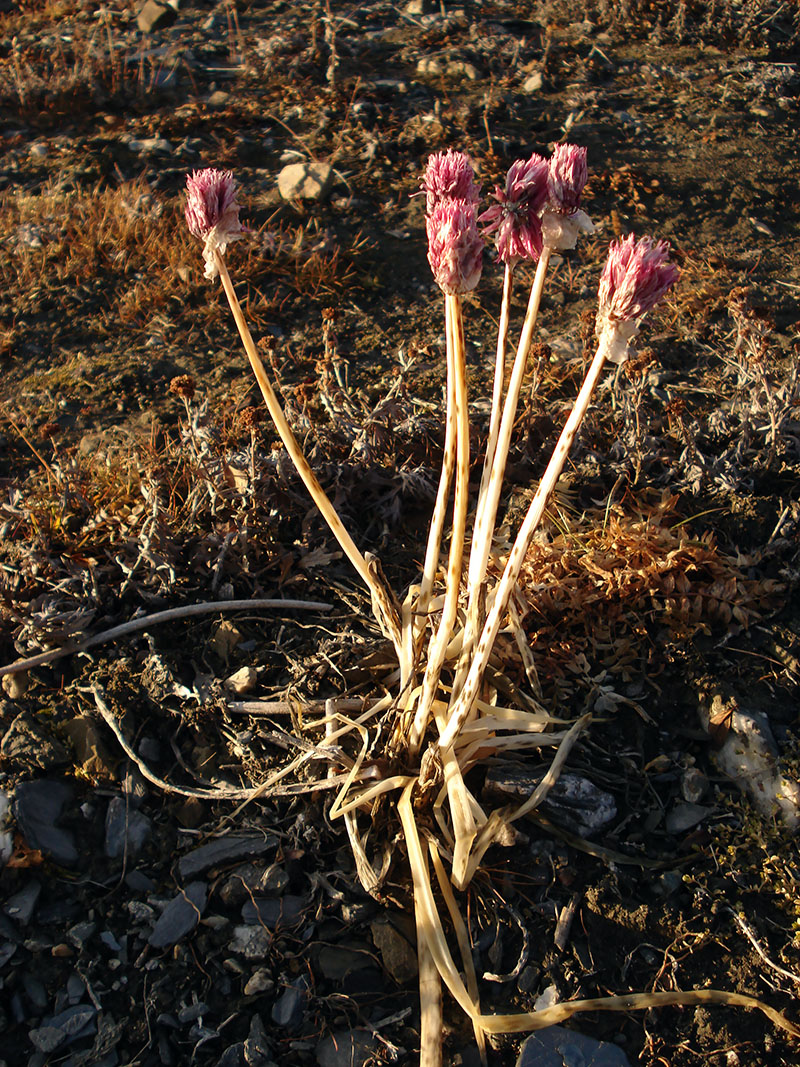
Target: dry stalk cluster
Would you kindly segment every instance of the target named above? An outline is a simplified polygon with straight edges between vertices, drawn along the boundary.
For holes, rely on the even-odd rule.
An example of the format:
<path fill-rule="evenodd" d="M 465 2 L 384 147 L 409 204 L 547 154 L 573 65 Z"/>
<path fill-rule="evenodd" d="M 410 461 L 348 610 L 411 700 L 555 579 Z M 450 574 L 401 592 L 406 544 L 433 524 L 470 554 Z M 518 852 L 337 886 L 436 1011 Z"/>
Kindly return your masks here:
<path fill-rule="evenodd" d="M 759 1008 L 780 1025 L 797 1033 L 785 1019 L 752 998 L 715 991 L 635 995 L 574 1002 L 509 1017 L 482 1013 L 468 933 L 455 896 L 472 882 L 490 845 L 506 838 L 514 822 L 539 807 L 591 716 L 569 723 L 551 716 L 541 704 L 536 662 L 521 623 L 521 575 L 540 568 L 546 603 L 550 577 L 529 549 L 606 364 L 625 365 L 642 317 L 662 299 L 678 277 L 664 242 L 628 237 L 612 245 L 600 283 L 595 353 L 550 461 L 510 546 L 494 542 L 507 459 L 551 255 L 573 248 L 581 233 L 594 229 L 579 203 L 587 175 L 585 148 L 558 144 L 549 162 L 536 154 L 511 166 L 504 186 L 495 187 L 493 205 L 478 217 L 479 192 L 468 157 L 458 152 L 437 153 L 429 159 L 422 187 L 426 202 L 429 263 L 444 297 L 447 370 L 444 455 L 421 576 L 400 599 L 388 585 L 376 556 L 360 551 L 307 460 L 254 342 L 225 263 L 227 245 L 244 237 L 231 173 L 205 169 L 188 177 L 186 217 L 190 232 L 202 241 L 206 277 L 221 281 L 252 369 L 277 432 L 321 514 L 370 595 L 375 620 L 394 651 L 397 667 L 384 681 L 385 693 L 359 714 L 330 704 L 323 719 L 305 723 L 305 729 L 325 730 L 316 751 L 328 754 L 331 772 L 338 779 L 345 746 L 357 742 L 356 754 L 344 758 L 343 782 L 330 809 L 330 817 L 344 819 L 361 883 L 377 896 L 388 864 L 373 865 L 366 846 L 374 827 L 385 820 L 388 800 L 395 799 L 413 880 L 421 1003 L 421 1065 L 441 1064 L 442 985 L 470 1017 L 484 1058 L 487 1034 L 538 1029 L 591 1009 L 625 1010 L 665 1003 L 727 1003 Z M 477 500 L 470 496 L 470 429 L 463 317 L 464 298 L 480 280 L 484 243 L 479 222 L 493 238 L 505 272 L 489 430 Z M 556 747 L 549 771 L 526 801 L 486 812 L 465 778 L 473 768 L 500 753 Z M 627 569 L 633 600 L 662 595 L 689 624 L 695 611 L 679 578 L 659 571 L 643 549 L 637 567 Z M 356 418 L 335 354 L 334 317 L 325 313 L 325 402 L 333 416 L 352 424 Z M 511 296 L 517 264 L 527 260 L 537 264 L 516 353 L 507 359 Z M 515 636 L 531 683 L 531 692 L 502 697 L 500 632 Z M 606 594 L 615 585 L 618 557 L 625 552 L 624 533 L 612 516 L 609 544 L 593 552 L 587 568 Z M 728 575 L 711 573 L 703 595 L 726 619 L 742 616 L 741 596 Z M 568 564 L 554 585 L 566 614 L 582 611 L 570 590 Z M 705 563 L 702 550 L 677 543 L 673 555 L 695 556 L 698 568 Z M 443 905 L 451 923 L 459 964 L 451 951 L 440 912 Z"/>

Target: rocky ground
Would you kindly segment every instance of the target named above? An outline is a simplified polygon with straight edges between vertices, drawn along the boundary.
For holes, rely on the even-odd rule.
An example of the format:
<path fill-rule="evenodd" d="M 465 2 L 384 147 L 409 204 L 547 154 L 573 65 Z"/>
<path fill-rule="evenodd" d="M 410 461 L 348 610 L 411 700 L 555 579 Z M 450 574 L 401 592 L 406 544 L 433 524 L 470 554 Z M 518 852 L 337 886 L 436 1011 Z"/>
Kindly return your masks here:
<path fill-rule="evenodd" d="M 388 659 L 363 595 L 268 429 L 219 287 L 203 279 L 200 250 L 182 224 L 185 172 L 207 165 L 234 169 L 250 234 L 227 257 L 252 327 L 312 463 L 360 545 L 377 552 L 395 589 L 415 579 L 443 446 L 441 301 L 425 260 L 424 203 L 415 194 L 428 153 L 451 146 L 469 152 L 487 192 L 515 159 L 567 139 L 590 149 L 585 205 L 597 232 L 557 264 L 545 294 L 538 350 L 514 438 L 506 516 L 514 527 L 579 385 L 599 272 L 614 235 L 651 233 L 671 241 L 682 280 L 641 336 L 642 358 L 603 382 L 524 578 L 527 631 L 547 708 L 568 720 L 587 710 L 595 717 L 542 815 L 522 823 L 514 848 L 494 848 L 464 899 L 484 1011 L 525 1011 L 552 1000 L 706 987 L 751 994 L 795 1019 L 800 967 L 797 842 L 768 794 L 776 783 L 791 819 L 798 760 L 800 466 L 797 8 L 771 0 L 430 4 L 186 0 L 176 14 L 150 1 L 140 16 L 123 0 L 34 0 L 0 6 L 0 663 L 76 645 L 139 616 L 200 603 L 215 609 L 147 626 L 5 676 L 0 714 L 0 1062 L 11 1065 L 350 1065 L 417 1062 L 419 1014 L 410 881 L 398 828 L 376 816 L 375 847 L 392 861 L 374 897 L 361 889 L 344 829 L 327 818 L 332 793 L 297 738 L 329 697 L 368 698 L 380 691 Z M 762 1014 L 731 1007 L 674 1008 L 576 1017 L 567 1036 L 543 1032 L 524 1062 L 772 1067 L 797 1063 L 798 1043 Z M 487 259 L 482 284 L 466 306 L 475 451 L 485 439 L 501 274 Z M 530 788 L 549 760 L 492 767 L 471 787 L 487 799 Z M 444 1063 L 478 1064 L 470 1027 L 452 1003 L 445 1005 Z M 731 753 L 748 731 L 759 758 L 760 805 L 733 782 Z M 489 1063 L 515 1064 L 522 1037 L 494 1041 Z M 316 607 L 263 606 L 263 599 L 315 601 Z M 241 799 L 269 778 L 269 796 Z M 513 313 L 521 322 L 525 277 Z"/>

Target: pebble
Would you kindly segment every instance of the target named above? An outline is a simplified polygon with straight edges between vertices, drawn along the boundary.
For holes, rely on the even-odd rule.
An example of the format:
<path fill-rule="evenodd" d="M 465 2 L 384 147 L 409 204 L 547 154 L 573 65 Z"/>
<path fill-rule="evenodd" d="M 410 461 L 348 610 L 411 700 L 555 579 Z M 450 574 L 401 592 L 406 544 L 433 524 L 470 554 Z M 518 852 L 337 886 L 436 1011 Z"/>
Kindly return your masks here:
<path fill-rule="evenodd" d="M 251 1020 L 248 1037 L 244 1043 L 243 1053 L 247 1067 L 266 1067 L 271 1061 L 270 1057 L 271 1047 L 263 1022 L 259 1014 L 255 1014 Z"/>
<path fill-rule="evenodd" d="M 544 81 L 542 72 L 538 71 L 533 71 L 525 80 L 521 86 L 521 91 L 528 94 L 538 93 L 542 88 Z"/>
<path fill-rule="evenodd" d="M 278 189 L 281 196 L 284 200 L 302 199 L 319 200 L 324 199 L 329 189 L 332 178 L 332 168 L 327 164 L 314 162 L 288 164 L 282 168 L 278 176 Z"/>
<path fill-rule="evenodd" d="M 286 895 L 276 899 L 256 897 L 246 901 L 242 908 L 242 917 L 245 923 L 252 925 L 266 926 L 270 930 L 274 929 L 278 924 L 289 925 L 296 923 L 301 916 L 308 902 L 304 897 L 292 895 Z"/>
<path fill-rule="evenodd" d="M 1 682 L 3 690 L 10 699 L 14 701 L 21 699 L 27 691 L 29 686 L 29 677 L 26 671 L 19 671 L 12 674 L 3 676 Z"/>
<path fill-rule="evenodd" d="M 158 152 L 172 155 L 174 150 L 170 142 L 164 138 L 158 137 L 138 139 L 132 139 L 127 142 L 129 149 L 133 152 L 149 155 Z"/>
<path fill-rule="evenodd" d="M 672 834 L 680 834 L 700 823 L 712 812 L 713 808 L 684 802 L 675 804 L 667 814 L 665 821 L 666 831 Z"/>
<path fill-rule="evenodd" d="M 23 927 L 28 925 L 33 915 L 34 909 L 41 892 L 41 883 L 34 879 L 27 883 L 25 887 L 9 897 L 4 906 L 5 913 L 18 924 Z"/>
<path fill-rule="evenodd" d="M 210 649 L 226 662 L 231 652 L 243 641 L 243 635 L 233 622 L 224 619 L 216 628 L 210 640 Z"/>
<path fill-rule="evenodd" d="M 305 977 L 301 976 L 293 984 L 288 986 L 283 993 L 275 1002 L 272 1008 L 271 1016 L 274 1023 L 288 1030 L 295 1030 L 302 1024 L 304 1008 L 308 999 L 307 985 Z"/>
<path fill-rule="evenodd" d="M 67 784 L 40 779 L 35 781 L 22 782 L 17 786 L 14 796 L 14 813 L 19 827 L 28 846 L 33 849 L 39 849 L 61 865 L 71 867 L 77 863 L 78 855 L 74 835 L 70 832 L 59 828 L 56 824 L 64 808 L 73 796 L 73 791 Z"/>
<path fill-rule="evenodd" d="M 270 834 L 257 836 L 231 835 L 218 839 L 191 851 L 180 858 L 178 866 L 180 874 L 183 879 L 191 878 L 203 873 L 213 867 L 248 858 L 262 855 L 275 849 L 278 844 L 278 839 Z"/>
<path fill-rule="evenodd" d="M 168 27 L 176 20 L 178 8 L 178 0 L 145 0 L 137 15 L 137 26 L 142 33 L 150 33 L 156 30 Z"/>
<path fill-rule="evenodd" d="M 147 942 L 154 948 L 159 949 L 168 947 L 175 944 L 192 931 L 198 924 L 206 905 L 207 895 L 207 885 L 203 882 L 192 882 L 169 903 L 157 921 Z"/>
<path fill-rule="evenodd" d="M 364 1029 L 336 1031 L 330 1034 L 316 1046 L 315 1055 L 319 1067 L 366 1067 L 367 1063 L 375 1063 L 374 1057 L 378 1047 L 378 1041 L 374 1034 Z"/>
<path fill-rule="evenodd" d="M 630 1067 L 630 1061 L 618 1046 L 609 1042 L 604 1042 L 558 1026 L 551 1026 L 534 1034 L 525 1041 L 515 1067 Z"/>
<path fill-rule="evenodd" d="M 268 956 L 272 943 L 272 938 L 269 931 L 260 926 L 243 925 L 234 927 L 234 936 L 228 946 L 230 951 L 251 960 L 261 960 Z"/>
<path fill-rule="evenodd" d="M 95 1032 L 96 1028 L 95 1020 L 97 1012 L 94 1007 L 86 1005 L 78 1005 L 69 1008 L 43 1021 L 43 1025 L 30 1031 L 28 1035 L 35 1048 L 47 1055 L 62 1045 L 78 1040 Z"/>
<path fill-rule="evenodd" d="M 4 791 L 0 790 L 0 868 L 2 868 L 11 856 L 13 851 L 13 836 L 8 826 L 10 821 L 9 817 L 11 806 L 11 801 L 9 795 Z"/>
<path fill-rule="evenodd" d="M 224 684 L 227 689 L 239 695 L 243 695 L 252 691 L 255 687 L 258 681 L 258 673 L 255 668 L 246 666 L 241 668 L 227 678 Z"/>
<path fill-rule="evenodd" d="M 71 758 L 65 745 L 55 739 L 44 725 L 38 722 L 32 713 L 25 709 L 14 719 L 0 742 L 0 752 L 10 760 L 19 760 L 24 763 L 45 770 L 70 762 Z"/>
<path fill-rule="evenodd" d="M 247 996 L 253 996 L 262 993 L 271 991 L 275 984 L 269 972 L 263 968 L 259 968 L 253 973 L 244 986 L 244 994 Z"/>
<path fill-rule="evenodd" d="M 71 741 L 84 772 L 92 779 L 114 780 L 116 765 L 100 736 L 97 724 L 94 719 L 87 715 L 80 715 L 65 724 L 64 731 Z"/>
<path fill-rule="evenodd" d="M 93 935 L 97 927 L 96 923 L 87 920 L 74 925 L 67 932 L 67 937 L 76 949 L 81 950 Z"/>
<path fill-rule="evenodd" d="M 151 820 L 145 815 L 131 807 L 127 800 L 119 797 L 113 797 L 109 804 L 105 827 L 105 853 L 110 858 L 136 855 L 140 851 L 150 836 L 152 827 Z"/>
<path fill-rule="evenodd" d="M 401 986 L 416 978 L 418 970 L 417 950 L 402 933 L 391 922 L 384 919 L 379 919 L 369 924 L 372 937 L 386 972 Z"/>

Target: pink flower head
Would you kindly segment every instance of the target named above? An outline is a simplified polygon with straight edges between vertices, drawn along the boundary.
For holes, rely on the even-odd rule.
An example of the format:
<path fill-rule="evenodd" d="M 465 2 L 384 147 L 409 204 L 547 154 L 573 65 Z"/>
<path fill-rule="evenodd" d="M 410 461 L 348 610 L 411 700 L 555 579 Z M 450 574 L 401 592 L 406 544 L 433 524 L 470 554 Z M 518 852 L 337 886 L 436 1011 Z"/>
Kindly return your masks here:
<path fill-rule="evenodd" d="M 239 219 L 239 206 L 236 200 L 236 185 L 231 172 L 208 168 L 188 174 L 186 183 L 187 197 L 185 216 L 190 233 L 204 241 L 205 277 L 214 278 L 218 275 L 215 253 L 224 255 L 228 244 L 241 238 L 244 231 Z"/>
<path fill-rule="evenodd" d="M 478 285 L 482 267 L 482 253 L 484 243 L 478 231 L 474 203 L 461 200 L 445 198 L 439 201 L 428 218 L 426 225 L 429 245 L 428 258 L 435 280 L 444 293 L 452 295 L 471 291 Z"/>
<path fill-rule="evenodd" d="M 474 172 L 468 156 L 464 153 L 449 150 L 443 153 L 434 153 L 429 157 L 421 187 L 426 194 L 426 214 L 431 217 L 437 204 L 445 199 L 460 200 L 470 204 L 476 204 L 479 199 L 479 190 L 474 180 Z"/>
<path fill-rule="evenodd" d="M 599 305 L 596 328 L 601 350 L 610 362 L 623 363 L 630 352 L 630 342 L 637 331 L 641 317 L 659 302 L 676 281 L 679 274 L 677 266 L 667 261 L 670 247 L 667 242 L 645 237 L 637 242 L 633 235 L 611 245 L 600 282 L 598 295 Z"/>
<path fill-rule="evenodd" d="M 659 302 L 676 281 L 679 274 L 677 266 L 666 261 L 671 247 L 664 241 L 655 242 L 649 237 L 644 237 L 637 242 L 632 234 L 626 238 L 611 245 L 599 287 L 600 314 L 614 321 L 630 321 L 639 318 Z"/>
<path fill-rule="evenodd" d="M 487 225 L 486 234 L 495 234 L 498 259 L 511 267 L 523 259 L 538 259 L 542 249 L 542 230 L 539 216 L 548 194 L 548 163 L 540 156 L 534 153 L 529 160 L 517 160 L 509 169 L 504 187 L 496 186 L 492 197 L 499 202 L 492 206 L 480 216 L 479 221 Z"/>
<path fill-rule="evenodd" d="M 554 210 L 562 214 L 571 215 L 580 208 L 581 194 L 588 178 L 586 148 L 567 144 L 560 144 L 555 146 L 549 163 L 548 191 L 551 205 Z"/>

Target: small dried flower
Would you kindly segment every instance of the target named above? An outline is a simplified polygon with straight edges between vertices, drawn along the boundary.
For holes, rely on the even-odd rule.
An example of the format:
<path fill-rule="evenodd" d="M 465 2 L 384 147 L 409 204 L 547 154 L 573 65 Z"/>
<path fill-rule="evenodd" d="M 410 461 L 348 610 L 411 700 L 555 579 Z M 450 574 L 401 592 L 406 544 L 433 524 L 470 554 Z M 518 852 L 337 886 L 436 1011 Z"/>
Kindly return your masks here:
<path fill-rule="evenodd" d="M 551 206 L 560 213 L 570 215 L 580 208 L 582 193 L 588 177 L 587 162 L 587 148 L 566 144 L 555 145 L 549 164 L 548 189 Z"/>
<path fill-rule="evenodd" d="M 587 180 L 586 148 L 573 145 L 557 144 L 550 159 L 548 178 L 548 193 L 549 201 L 542 215 L 543 243 L 551 249 L 565 250 L 574 248 L 581 232 L 593 233 L 594 226 L 587 214 L 580 208 L 581 196 Z"/>
<path fill-rule="evenodd" d="M 218 273 L 214 260 L 214 251 L 224 255 L 228 244 L 242 236 L 243 229 L 239 220 L 239 206 L 236 200 L 236 187 L 232 172 L 208 168 L 188 174 L 186 183 L 187 197 L 185 216 L 190 233 L 204 241 L 205 276 L 212 279 Z"/>
<path fill-rule="evenodd" d="M 637 242 L 632 234 L 624 239 L 611 245 L 598 290 L 599 305 L 596 330 L 601 346 L 606 348 L 606 358 L 613 362 L 623 363 L 629 352 L 629 342 L 636 333 L 641 317 L 658 303 L 677 280 L 679 273 L 677 266 L 667 260 L 671 246 L 665 241 L 654 242 L 651 237 L 644 237 Z"/>
<path fill-rule="evenodd" d="M 548 194 L 548 163 L 539 155 L 533 154 L 529 160 L 517 160 L 509 170 L 504 187 L 496 186 L 492 195 L 498 202 L 480 216 L 479 221 L 487 225 L 485 233 L 495 235 L 498 259 L 510 267 L 524 259 L 538 259 L 542 249 L 542 230 L 539 216 Z"/>
<path fill-rule="evenodd" d="M 185 400 L 191 400 L 195 394 L 195 380 L 189 375 L 180 375 L 171 379 L 169 386 L 170 391 Z"/>
<path fill-rule="evenodd" d="M 474 171 L 468 156 L 464 153 L 450 150 L 443 153 L 434 153 L 429 157 L 421 187 L 426 194 L 426 214 L 431 217 L 436 206 L 443 200 L 460 200 L 470 204 L 477 204 L 480 195 L 479 189 L 474 180 Z"/>
<path fill-rule="evenodd" d="M 259 425 L 263 421 L 264 415 L 263 409 L 259 407 L 246 407 L 239 413 L 238 420 L 239 428 L 244 431 L 254 432 Z"/>
<path fill-rule="evenodd" d="M 478 231 L 474 204 L 461 200 L 443 199 L 436 205 L 426 224 L 429 245 L 428 258 L 435 280 L 444 293 L 452 295 L 472 291 L 477 285 L 482 271 L 482 255 L 484 243 Z"/>

